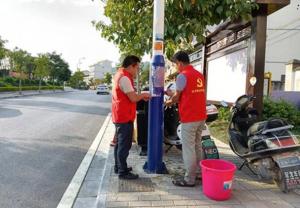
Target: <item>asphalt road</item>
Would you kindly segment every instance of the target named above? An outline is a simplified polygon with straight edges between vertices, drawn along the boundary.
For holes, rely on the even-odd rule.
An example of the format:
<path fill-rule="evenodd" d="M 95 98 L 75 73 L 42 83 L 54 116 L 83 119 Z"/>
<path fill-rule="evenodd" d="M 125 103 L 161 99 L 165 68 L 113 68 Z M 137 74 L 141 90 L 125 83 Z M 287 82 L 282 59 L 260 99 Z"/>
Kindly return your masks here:
<path fill-rule="evenodd" d="M 49 208 L 56 207 L 86 153 L 101 127 L 107 115 L 110 111 L 111 99 L 110 95 L 96 95 L 95 91 L 78 91 L 80 92 L 63 93 L 39 96 L 33 96 L 10 99 L 0 99 L 0 208 L 39 208 L 37 207 Z"/>

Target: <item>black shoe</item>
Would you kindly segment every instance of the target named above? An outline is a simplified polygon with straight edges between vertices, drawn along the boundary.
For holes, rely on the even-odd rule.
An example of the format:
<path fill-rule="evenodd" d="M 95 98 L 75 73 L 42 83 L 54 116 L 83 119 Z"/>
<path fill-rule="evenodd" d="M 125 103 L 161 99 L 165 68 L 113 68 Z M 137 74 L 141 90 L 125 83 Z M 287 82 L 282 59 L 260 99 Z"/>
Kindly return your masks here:
<path fill-rule="evenodd" d="M 138 179 L 139 178 L 138 174 L 134 174 L 130 172 L 126 173 L 128 174 L 123 175 L 119 175 L 119 179 L 127 180 L 131 180 Z"/>
<path fill-rule="evenodd" d="M 118 174 L 118 169 L 115 165 L 114 169 L 114 173 L 117 174 Z M 127 170 L 127 172 L 129 172 L 133 170 L 132 167 L 128 167 Z"/>

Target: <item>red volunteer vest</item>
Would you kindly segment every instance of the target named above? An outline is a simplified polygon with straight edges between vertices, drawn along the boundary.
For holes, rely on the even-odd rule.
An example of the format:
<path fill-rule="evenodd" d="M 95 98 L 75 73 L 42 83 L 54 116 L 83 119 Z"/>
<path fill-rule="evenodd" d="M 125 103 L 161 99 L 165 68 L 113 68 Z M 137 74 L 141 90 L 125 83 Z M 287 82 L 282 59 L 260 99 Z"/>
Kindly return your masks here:
<path fill-rule="evenodd" d="M 136 114 L 136 103 L 131 102 L 127 95 L 120 89 L 119 84 L 119 80 L 124 76 L 128 77 L 133 87 L 133 82 L 132 75 L 125 70 L 124 68 L 120 68 L 114 77 L 113 82 L 114 82 L 114 86 L 112 92 L 112 119 L 113 123 L 125 123 L 132 122 L 135 120 Z"/>
<path fill-rule="evenodd" d="M 206 111 L 206 106 L 205 85 L 204 76 L 198 71 L 193 68 L 193 66 L 189 65 L 185 67 L 185 69 L 180 73 L 186 76 L 186 85 L 184 89 L 181 94 L 181 96 L 179 102 L 179 112 L 181 123 L 194 122 L 206 120 L 207 116 Z"/>

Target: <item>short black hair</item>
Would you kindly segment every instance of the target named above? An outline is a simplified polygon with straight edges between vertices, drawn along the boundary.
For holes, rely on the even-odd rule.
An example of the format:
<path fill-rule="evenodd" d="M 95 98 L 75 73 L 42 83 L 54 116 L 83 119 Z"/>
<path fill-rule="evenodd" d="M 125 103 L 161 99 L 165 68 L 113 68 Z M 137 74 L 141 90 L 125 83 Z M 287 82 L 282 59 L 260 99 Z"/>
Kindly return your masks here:
<path fill-rule="evenodd" d="M 122 66 L 122 67 L 126 68 L 130 66 L 131 65 L 137 65 L 135 64 L 140 63 L 140 58 L 136 56 L 132 55 L 128 55 L 128 57 L 127 55 L 123 61 Z"/>
<path fill-rule="evenodd" d="M 188 53 L 187 53 L 184 51 L 179 51 L 175 53 L 172 58 L 172 62 L 179 61 L 185 64 L 190 64 L 190 61 Z"/>

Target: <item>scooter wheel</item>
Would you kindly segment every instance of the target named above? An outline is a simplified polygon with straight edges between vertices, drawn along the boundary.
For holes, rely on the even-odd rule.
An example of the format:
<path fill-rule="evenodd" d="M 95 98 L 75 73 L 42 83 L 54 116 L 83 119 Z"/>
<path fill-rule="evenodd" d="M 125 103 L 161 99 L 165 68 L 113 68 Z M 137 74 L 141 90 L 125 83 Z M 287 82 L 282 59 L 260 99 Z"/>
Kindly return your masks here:
<path fill-rule="evenodd" d="M 282 173 L 279 168 L 276 168 L 275 175 L 276 173 L 275 179 L 274 177 L 274 181 L 280 190 L 284 193 L 289 193 L 289 191 L 286 187 Z"/>
<path fill-rule="evenodd" d="M 178 150 L 182 150 L 182 145 L 176 145 L 176 147 Z"/>

